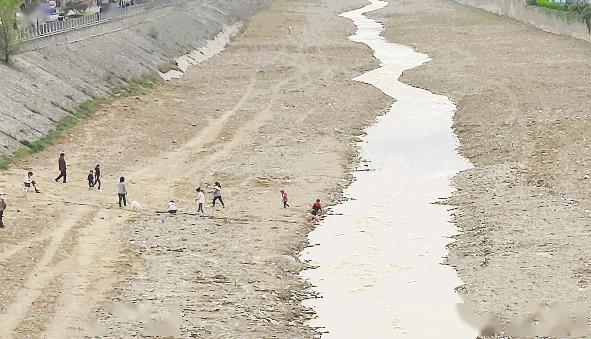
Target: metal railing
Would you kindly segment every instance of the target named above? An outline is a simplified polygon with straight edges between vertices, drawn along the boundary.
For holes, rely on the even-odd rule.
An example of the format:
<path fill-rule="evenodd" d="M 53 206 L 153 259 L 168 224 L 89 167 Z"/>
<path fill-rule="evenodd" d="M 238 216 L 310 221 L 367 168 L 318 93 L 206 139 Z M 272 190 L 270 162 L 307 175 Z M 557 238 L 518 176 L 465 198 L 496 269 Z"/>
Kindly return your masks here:
<path fill-rule="evenodd" d="M 149 9 L 153 8 L 166 6 L 171 4 L 173 0 L 158 0 L 156 6 L 156 2 L 143 3 L 124 7 L 113 8 L 103 13 L 97 13 L 93 15 L 87 15 L 74 18 L 65 18 L 61 20 L 30 26 L 23 28 L 18 31 L 18 40 L 25 41 L 45 36 L 48 36 L 62 32 L 85 27 L 113 20 L 130 16 L 144 12 Z"/>

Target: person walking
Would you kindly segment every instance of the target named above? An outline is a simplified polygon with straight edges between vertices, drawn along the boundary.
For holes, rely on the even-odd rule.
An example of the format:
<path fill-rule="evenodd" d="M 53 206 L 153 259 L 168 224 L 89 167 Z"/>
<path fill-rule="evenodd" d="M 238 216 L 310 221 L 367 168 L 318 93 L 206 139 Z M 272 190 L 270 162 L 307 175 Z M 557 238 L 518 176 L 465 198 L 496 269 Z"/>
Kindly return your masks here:
<path fill-rule="evenodd" d="M 281 198 L 283 203 L 283 207 L 285 208 L 289 207 L 288 200 L 288 193 L 286 191 L 282 190 L 280 191 L 281 195 Z"/>
<path fill-rule="evenodd" d="M 63 183 L 66 183 L 67 177 L 67 166 L 65 158 L 65 153 L 61 152 L 58 161 L 58 163 L 60 174 L 55 180 L 57 183 L 62 177 L 63 179 Z"/>
<path fill-rule="evenodd" d="M 3 223 L 3 214 L 6 209 L 7 205 L 4 199 L 4 193 L 1 193 L 0 191 L 0 228 L 4 228 L 5 227 Z"/>
<path fill-rule="evenodd" d="M 215 181 L 213 190 L 210 192 L 213 193 L 213 202 L 212 207 L 215 207 L 216 200 L 220 200 L 219 201 L 222 205 L 223 208 L 225 208 L 225 206 L 222 198 L 221 185 L 219 182 L 216 182 Z"/>
<path fill-rule="evenodd" d="M 89 190 L 93 188 L 94 186 L 94 177 L 93 170 L 90 170 L 90 172 L 88 176 L 87 175 L 88 184 L 88 188 Z"/>
<path fill-rule="evenodd" d="M 198 214 L 203 215 L 204 215 L 203 206 L 205 202 L 205 197 L 203 192 L 199 186 L 196 190 L 197 194 L 197 196 L 195 200 L 198 206 L 197 211 Z"/>
<path fill-rule="evenodd" d="M 127 193 L 125 179 L 124 177 L 120 177 L 120 180 L 118 186 L 118 199 L 119 207 L 121 208 L 123 202 L 123 206 L 126 206 L 126 197 Z"/>
<path fill-rule="evenodd" d="M 31 186 L 35 189 L 35 193 L 40 193 L 40 191 L 37 186 L 35 181 L 33 178 L 33 172 L 28 172 L 26 177 L 24 178 L 23 182 L 25 191 L 29 191 L 28 190 Z"/>
<path fill-rule="evenodd" d="M 95 187 L 98 183 L 97 191 L 101 192 L 101 179 L 100 181 L 101 171 L 100 166 L 101 165 L 97 164 L 94 171 L 94 185 Z"/>

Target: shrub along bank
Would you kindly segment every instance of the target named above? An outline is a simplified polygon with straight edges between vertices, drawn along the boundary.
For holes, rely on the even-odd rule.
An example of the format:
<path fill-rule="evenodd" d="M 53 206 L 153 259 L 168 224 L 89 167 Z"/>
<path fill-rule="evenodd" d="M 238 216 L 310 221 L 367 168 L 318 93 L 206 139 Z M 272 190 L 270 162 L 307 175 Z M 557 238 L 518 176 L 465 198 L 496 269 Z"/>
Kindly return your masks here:
<path fill-rule="evenodd" d="M 583 0 L 568 0 L 564 3 L 558 2 L 554 2 L 550 0 L 527 0 L 527 4 L 564 12 L 573 15 L 585 23 L 587 27 L 590 34 L 591 34 L 591 4 Z"/>

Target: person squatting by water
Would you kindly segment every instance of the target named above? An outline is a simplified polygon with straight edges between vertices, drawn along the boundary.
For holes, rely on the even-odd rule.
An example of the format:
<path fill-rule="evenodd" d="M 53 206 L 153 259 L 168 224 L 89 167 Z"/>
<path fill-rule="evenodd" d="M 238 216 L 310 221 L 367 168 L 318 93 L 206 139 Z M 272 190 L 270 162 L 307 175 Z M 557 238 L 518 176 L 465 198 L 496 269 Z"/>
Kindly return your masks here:
<path fill-rule="evenodd" d="M 170 200 L 167 207 L 167 212 L 171 214 L 176 214 L 177 212 L 177 208 L 175 203 L 174 200 Z"/>
<path fill-rule="evenodd" d="M 288 200 L 288 193 L 286 191 L 282 190 L 280 191 L 281 195 L 281 198 L 283 203 L 283 207 L 285 208 L 289 207 Z"/>
<path fill-rule="evenodd" d="M 122 202 L 124 207 L 125 205 L 126 207 L 126 197 L 127 193 L 125 179 L 124 177 L 120 177 L 120 180 L 118 184 L 118 202 L 120 209 L 122 206 Z"/>
<path fill-rule="evenodd" d="M 23 182 L 25 191 L 27 191 L 31 186 L 34 187 L 35 191 L 35 193 L 40 193 L 40 191 L 37 187 L 35 180 L 33 178 L 33 172 L 28 172 L 26 177 L 24 178 Z"/>
<path fill-rule="evenodd" d="M 88 188 L 91 189 L 94 187 L 94 177 L 93 170 L 90 170 L 90 172 L 87 178 L 88 182 Z"/>
<path fill-rule="evenodd" d="M 197 213 L 200 213 L 198 214 L 202 215 L 204 214 L 203 207 L 203 206 L 205 202 L 205 197 L 203 192 L 199 186 L 196 190 L 197 194 L 195 201 L 197 204 Z"/>
<path fill-rule="evenodd" d="M 1 193 L 0 191 L 0 228 L 4 228 L 3 219 L 3 214 L 7 207 L 7 205 L 4 199 L 4 193 Z"/>
<path fill-rule="evenodd" d="M 213 193 L 213 202 L 212 207 L 215 207 L 216 200 L 220 200 L 219 201 L 222 205 L 222 207 L 226 208 L 222 199 L 221 184 L 218 182 L 216 182 L 215 181 L 213 190 L 210 192 Z"/>
<path fill-rule="evenodd" d="M 100 166 L 101 165 L 97 164 L 94 171 L 94 185 L 95 187 L 98 183 L 97 191 L 101 192 L 101 179 L 100 181 L 101 171 Z"/>
<path fill-rule="evenodd" d="M 312 209 L 310 213 L 311 217 L 309 219 L 317 221 L 319 221 L 319 217 L 322 213 L 323 211 L 322 206 L 320 202 L 320 199 L 316 199 L 316 200 L 312 206 Z"/>
<path fill-rule="evenodd" d="M 62 178 L 63 178 L 63 183 L 66 183 L 67 177 L 67 166 L 65 158 L 65 153 L 61 152 L 58 161 L 58 165 L 60 173 L 58 177 L 54 180 L 57 182 Z"/>

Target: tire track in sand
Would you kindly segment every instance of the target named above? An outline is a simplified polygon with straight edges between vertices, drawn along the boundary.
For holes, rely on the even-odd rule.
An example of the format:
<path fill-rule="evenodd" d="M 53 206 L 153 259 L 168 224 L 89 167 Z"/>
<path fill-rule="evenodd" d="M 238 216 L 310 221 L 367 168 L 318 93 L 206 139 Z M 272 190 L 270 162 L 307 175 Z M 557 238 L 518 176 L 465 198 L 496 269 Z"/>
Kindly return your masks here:
<path fill-rule="evenodd" d="M 75 228 L 88 210 L 87 208 L 80 207 L 73 210 L 62 223 L 51 231 L 51 239 L 41 258 L 29 275 L 23 287 L 18 290 L 13 301 L 0 316 L 0 338 L 7 338 L 13 337 L 13 331 L 29 312 L 34 301 L 38 299 L 42 294 L 42 290 L 48 286 L 51 280 L 57 276 L 65 269 L 67 265 L 59 265 L 53 268 L 52 263 L 62 245 L 62 241 L 68 232 Z"/>
<path fill-rule="evenodd" d="M 101 209 L 89 225 L 83 229 L 72 257 L 77 259 L 63 276 L 64 287 L 58 304 L 63 305 L 57 310 L 47 328 L 44 337 L 51 338 L 59 338 L 65 335 L 74 336 L 80 334 L 81 326 L 87 322 L 87 316 L 117 282 L 117 278 L 108 273 L 112 266 L 116 263 L 117 259 L 102 253 L 116 251 L 118 237 L 114 236 L 113 231 L 117 224 L 123 221 Z M 208 124 L 204 130 L 179 148 L 151 162 L 151 166 L 144 167 L 130 174 L 137 181 L 146 183 L 133 194 L 145 197 L 144 209 L 152 209 L 158 207 L 149 201 L 158 201 L 150 198 L 160 196 L 172 187 L 168 182 L 167 178 L 175 178 L 177 173 L 187 170 L 184 159 L 191 154 L 199 151 L 203 145 L 216 139 L 229 119 L 240 110 L 250 98 L 256 84 L 256 77 L 253 76 L 240 99 L 232 108 Z M 101 269 L 105 274 L 99 274 Z"/>

